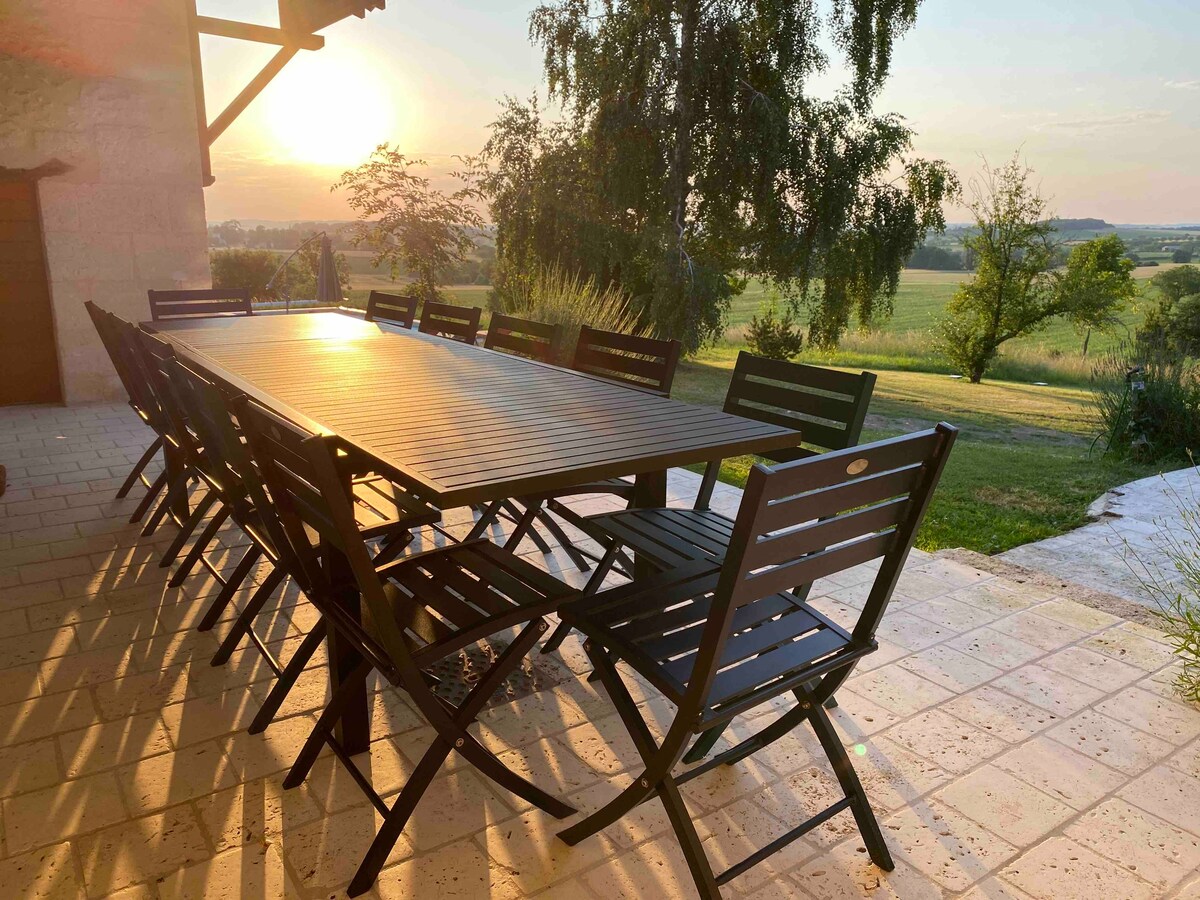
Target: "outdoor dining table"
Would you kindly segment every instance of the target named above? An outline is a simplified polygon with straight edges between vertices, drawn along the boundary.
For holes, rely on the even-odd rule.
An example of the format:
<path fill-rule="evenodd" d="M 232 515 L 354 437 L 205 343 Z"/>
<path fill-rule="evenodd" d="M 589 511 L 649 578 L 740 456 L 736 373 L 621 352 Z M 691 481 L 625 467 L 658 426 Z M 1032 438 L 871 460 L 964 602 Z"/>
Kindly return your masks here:
<path fill-rule="evenodd" d="M 378 472 L 398 481 L 440 509 L 479 504 L 620 476 L 635 476 L 634 507 L 661 507 L 667 504 L 667 469 L 797 445 L 799 432 L 642 392 L 570 370 L 408 330 L 393 329 L 340 311 L 142 322 L 230 386 L 314 432 L 330 434 L 369 457 Z M 370 730 L 368 695 L 365 688 L 360 701 L 352 704 L 342 720 L 340 738 L 351 754 L 367 749 Z M 329 670 L 333 691 L 356 662 L 330 629 Z"/>

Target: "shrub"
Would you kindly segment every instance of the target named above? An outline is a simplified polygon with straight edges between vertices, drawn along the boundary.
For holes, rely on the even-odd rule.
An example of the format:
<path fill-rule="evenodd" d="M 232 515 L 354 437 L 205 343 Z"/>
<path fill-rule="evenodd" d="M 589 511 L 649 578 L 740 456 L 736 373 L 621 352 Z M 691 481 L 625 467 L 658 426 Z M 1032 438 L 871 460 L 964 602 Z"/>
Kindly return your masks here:
<path fill-rule="evenodd" d="M 1200 448 L 1200 368 L 1195 361 L 1181 357 L 1160 341 L 1144 339 L 1133 346 L 1122 344 L 1104 356 L 1093 371 L 1093 382 L 1101 435 L 1107 450 L 1122 455 L 1132 454 L 1154 459 L 1186 456 L 1189 451 Z"/>
<path fill-rule="evenodd" d="M 252 302 L 262 302 L 275 299 L 274 292 L 267 289 L 267 284 L 282 260 L 281 256 L 271 250 L 240 248 L 213 250 L 210 255 L 210 264 L 213 288 L 244 288 L 250 290 Z"/>
<path fill-rule="evenodd" d="M 507 279 L 505 297 L 493 297 L 493 305 L 506 313 L 537 321 L 561 326 L 562 340 L 559 350 L 559 360 L 565 362 L 572 358 L 581 325 L 587 325 L 599 329 L 630 334 L 641 334 L 645 331 L 629 304 L 628 297 L 617 287 L 600 288 L 593 279 L 569 273 L 556 265 L 536 269 L 531 275 Z"/>
<path fill-rule="evenodd" d="M 1193 256 L 1193 250 L 1186 248 L 1180 248 L 1172 251 L 1172 262 L 1176 263 L 1187 264 L 1192 262 Z"/>
<path fill-rule="evenodd" d="M 1184 700 L 1200 703 L 1200 498 L 1193 493 L 1188 498 L 1176 492 L 1174 497 L 1179 519 L 1171 529 L 1165 529 L 1165 543 L 1161 548 L 1171 561 L 1177 577 L 1166 577 L 1139 561 L 1132 566 L 1144 588 L 1158 606 L 1157 612 L 1164 631 L 1181 665 L 1173 686 Z"/>
<path fill-rule="evenodd" d="M 746 339 L 752 353 L 773 359 L 788 360 L 795 356 L 802 350 L 803 336 L 795 321 L 792 311 L 789 309 L 780 316 L 778 301 L 772 297 L 760 306 L 759 313 L 752 318 L 746 334 Z"/>

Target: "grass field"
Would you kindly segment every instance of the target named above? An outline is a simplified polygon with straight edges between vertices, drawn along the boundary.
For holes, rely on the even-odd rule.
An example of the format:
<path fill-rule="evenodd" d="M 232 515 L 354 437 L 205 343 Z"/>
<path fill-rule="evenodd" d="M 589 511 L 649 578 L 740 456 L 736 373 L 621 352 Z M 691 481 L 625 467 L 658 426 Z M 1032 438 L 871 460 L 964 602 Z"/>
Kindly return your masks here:
<path fill-rule="evenodd" d="M 1093 335 L 1088 359 L 1081 356 L 1082 338 L 1069 324 L 1058 323 L 1038 334 L 1009 344 L 991 376 L 980 386 L 950 377 L 950 367 L 931 350 L 930 330 L 966 273 L 904 271 L 893 317 L 868 334 L 851 332 L 834 355 L 805 350 L 799 361 L 878 372 L 878 381 L 864 440 L 899 434 L 946 420 L 961 428 L 961 435 L 917 543 L 924 550 L 961 547 L 992 554 L 1085 524 L 1087 506 L 1106 489 L 1156 472 L 1153 467 L 1107 458 L 1091 447 L 1097 428 L 1093 418 L 1089 381 L 1094 358 L 1125 335 Z M 720 406 L 739 350 L 744 348 L 743 329 L 767 295 L 762 285 L 754 283 L 731 307 L 726 339 L 681 364 L 673 395 L 687 402 Z M 451 302 L 487 308 L 488 286 L 445 287 Z M 395 289 L 386 277 L 355 273 L 351 300 L 364 305 L 368 289 Z M 736 484 L 744 483 L 751 458 L 726 461 L 721 479 Z M 1134 271 L 1141 281 L 1169 267 L 1160 265 Z M 1123 319 L 1130 326 L 1140 315 L 1131 309 Z"/>

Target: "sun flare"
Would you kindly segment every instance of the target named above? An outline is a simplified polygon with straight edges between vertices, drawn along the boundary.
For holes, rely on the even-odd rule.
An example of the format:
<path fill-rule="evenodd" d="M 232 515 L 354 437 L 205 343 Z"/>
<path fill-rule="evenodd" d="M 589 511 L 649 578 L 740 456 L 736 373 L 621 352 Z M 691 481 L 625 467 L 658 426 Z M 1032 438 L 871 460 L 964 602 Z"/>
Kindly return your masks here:
<path fill-rule="evenodd" d="M 264 112 L 268 135 L 277 156 L 299 162 L 322 165 L 351 166 L 363 161 L 379 143 L 396 140 L 400 131 L 398 102 L 387 83 L 381 81 L 378 70 L 353 57 L 332 61 L 315 53 L 309 59 L 296 59 L 278 78 L 278 87 Z"/>

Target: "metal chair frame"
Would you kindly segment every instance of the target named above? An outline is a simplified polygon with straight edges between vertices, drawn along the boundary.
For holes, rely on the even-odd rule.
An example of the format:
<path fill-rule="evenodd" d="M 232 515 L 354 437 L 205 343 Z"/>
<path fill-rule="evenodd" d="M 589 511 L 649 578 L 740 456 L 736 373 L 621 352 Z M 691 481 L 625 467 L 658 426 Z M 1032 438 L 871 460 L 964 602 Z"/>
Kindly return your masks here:
<path fill-rule="evenodd" d="M 767 468 L 757 463 L 750 474 L 724 564 L 701 560 L 565 605 L 560 616 L 585 635 L 585 649 L 643 760 L 644 771 L 610 803 L 558 835 L 572 845 L 610 825 L 647 800 L 657 796 L 664 805 L 701 897 L 720 898 L 719 886 L 739 876 L 833 816 L 851 810 L 872 860 L 885 871 L 895 867 L 863 788 L 822 703 L 833 695 L 860 660 L 878 648 L 875 636 L 953 444 L 957 430 L 943 423 L 931 430 Z M 806 722 L 812 727 L 838 778 L 844 797 L 720 874 L 714 874 L 678 787 L 718 765 L 731 765 L 754 754 Z M 881 560 L 870 594 L 852 629 L 843 628 L 794 595 L 788 586 L 831 575 L 876 559 Z M 790 692 L 797 704 L 750 738 L 679 776 L 671 774 L 693 737 Z M 618 657 L 675 703 L 677 712 L 661 743 L 655 740 L 614 662 Z"/>
<path fill-rule="evenodd" d="M 329 639 L 339 641 L 336 690 L 285 780 L 285 789 L 301 785 L 323 747 L 329 746 L 385 820 L 349 886 L 351 897 L 369 889 L 420 799 L 451 752 L 457 752 L 489 779 L 558 818 L 575 811 L 510 769 L 467 730 L 496 688 L 520 663 L 546 629 L 545 616 L 578 594 L 545 572 L 487 542 L 475 541 L 420 553 L 377 567 L 354 526 L 350 486 L 335 464 L 336 448 L 331 437 L 309 434 L 242 397 L 235 404 L 236 413 L 274 500 L 310 598 L 329 624 Z M 406 692 L 437 735 L 390 808 L 345 750 L 335 730 L 347 707 L 362 695 L 366 679 L 373 669 Z M 461 704 L 455 706 L 434 692 L 436 679 L 427 671 L 435 662 L 474 643 L 513 628 L 519 632 Z M 309 532 L 320 535 L 320 548 L 312 546 Z"/>
<path fill-rule="evenodd" d="M 135 464 L 116 493 L 117 500 L 126 497 L 139 480 L 147 491 L 147 496 L 136 508 L 131 524 L 139 521 L 156 495 L 164 488 L 166 480 L 165 473 L 161 473 L 155 480 L 145 475 L 146 468 L 162 449 L 163 441 L 161 434 L 155 429 L 153 418 L 155 411 L 147 401 L 125 357 L 125 352 L 116 331 L 116 325 L 112 314 L 90 301 L 86 301 L 85 306 L 126 393 L 129 405 L 145 425 L 155 432 L 155 437 Z"/>

